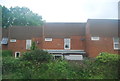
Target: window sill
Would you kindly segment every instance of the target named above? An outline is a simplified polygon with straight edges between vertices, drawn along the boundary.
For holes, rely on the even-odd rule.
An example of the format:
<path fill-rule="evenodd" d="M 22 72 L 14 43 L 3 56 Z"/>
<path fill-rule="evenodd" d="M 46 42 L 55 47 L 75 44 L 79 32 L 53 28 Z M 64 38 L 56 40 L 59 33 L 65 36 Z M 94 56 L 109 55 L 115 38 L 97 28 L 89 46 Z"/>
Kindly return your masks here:
<path fill-rule="evenodd" d="M 114 48 L 114 50 L 120 50 L 120 48 Z"/>

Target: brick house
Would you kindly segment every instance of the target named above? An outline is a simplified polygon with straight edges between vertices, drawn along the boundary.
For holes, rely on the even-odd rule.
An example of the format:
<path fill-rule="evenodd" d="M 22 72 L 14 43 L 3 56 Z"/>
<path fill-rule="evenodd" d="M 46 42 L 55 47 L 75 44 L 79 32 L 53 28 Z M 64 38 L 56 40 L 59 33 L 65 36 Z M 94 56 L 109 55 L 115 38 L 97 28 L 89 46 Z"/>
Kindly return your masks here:
<path fill-rule="evenodd" d="M 96 19 L 88 19 L 87 23 L 44 23 L 44 25 L 40 27 L 23 27 L 17 26 L 9 27 L 9 29 L 2 29 L 3 33 L 2 38 L 2 48 L 3 50 L 6 49 L 12 50 L 14 52 L 14 56 L 17 57 L 21 55 L 22 55 L 23 52 L 31 50 L 30 49 L 30 48 L 32 41 L 35 41 L 38 48 L 42 49 L 49 52 L 51 54 L 56 58 L 63 57 L 69 60 L 76 60 L 83 59 L 83 56 L 94 57 L 96 57 L 99 53 L 103 52 L 107 52 L 114 53 L 118 54 L 120 47 L 118 35 L 118 21 L 116 20 L 97 19 Z"/>
<path fill-rule="evenodd" d="M 118 20 L 101 19 L 88 19 L 86 26 L 86 50 L 85 50 L 89 57 L 96 57 L 99 53 L 104 52 L 106 52 L 118 54 L 118 51 L 120 51 L 120 46 L 119 41 L 118 34 L 120 34 L 120 32 L 118 32 Z"/>

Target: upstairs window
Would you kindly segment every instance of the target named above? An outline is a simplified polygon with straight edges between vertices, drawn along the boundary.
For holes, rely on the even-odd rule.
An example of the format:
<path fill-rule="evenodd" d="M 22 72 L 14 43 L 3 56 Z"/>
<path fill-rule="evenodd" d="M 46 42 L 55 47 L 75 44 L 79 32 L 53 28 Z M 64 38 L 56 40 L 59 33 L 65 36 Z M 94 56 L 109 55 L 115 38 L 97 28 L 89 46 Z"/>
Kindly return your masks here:
<path fill-rule="evenodd" d="M 26 49 L 29 50 L 30 50 L 31 44 L 31 40 L 26 40 Z"/>
<path fill-rule="evenodd" d="M 91 40 L 100 40 L 100 37 L 91 37 Z"/>
<path fill-rule="evenodd" d="M 10 39 L 10 42 L 16 42 L 16 39 Z"/>
<path fill-rule="evenodd" d="M 64 38 L 64 49 L 70 49 L 70 45 L 71 43 L 70 38 Z"/>
<path fill-rule="evenodd" d="M 120 49 L 120 41 L 119 43 L 120 39 L 120 38 L 116 37 L 116 39 L 114 36 L 113 41 L 114 45 L 114 49 Z"/>
<path fill-rule="evenodd" d="M 52 38 L 45 38 L 45 41 L 52 41 Z"/>

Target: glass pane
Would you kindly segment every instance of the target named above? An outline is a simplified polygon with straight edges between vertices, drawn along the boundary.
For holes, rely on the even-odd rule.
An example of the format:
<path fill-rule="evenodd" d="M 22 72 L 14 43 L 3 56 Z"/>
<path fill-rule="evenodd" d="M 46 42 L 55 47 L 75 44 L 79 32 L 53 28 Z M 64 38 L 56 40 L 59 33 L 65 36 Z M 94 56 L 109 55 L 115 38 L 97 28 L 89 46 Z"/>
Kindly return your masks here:
<path fill-rule="evenodd" d="M 120 44 L 114 44 L 115 49 L 119 49 L 120 48 Z"/>
<path fill-rule="evenodd" d="M 114 38 L 114 43 L 119 43 L 119 38 Z"/>

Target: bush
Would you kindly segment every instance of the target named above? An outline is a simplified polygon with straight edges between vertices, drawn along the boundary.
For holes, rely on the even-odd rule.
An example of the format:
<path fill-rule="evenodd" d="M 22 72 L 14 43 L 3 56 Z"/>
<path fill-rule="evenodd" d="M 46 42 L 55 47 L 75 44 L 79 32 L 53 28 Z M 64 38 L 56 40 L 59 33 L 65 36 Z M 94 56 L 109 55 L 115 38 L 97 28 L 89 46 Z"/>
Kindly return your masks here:
<path fill-rule="evenodd" d="M 13 54 L 11 50 L 2 50 L 2 57 L 12 56 L 12 54 Z"/>
<path fill-rule="evenodd" d="M 41 79 L 75 79 L 77 75 L 72 69 L 69 65 L 70 64 L 65 61 L 57 60 L 56 61 L 48 63 L 47 65 L 48 69 L 46 69 L 44 73 L 41 73 L 43 74 L 38 77 Z"/>
<path fill-rule="evenodd" d="M 3 57 L 2 60 L 2 70 L 3 74 L 10 73 L 11 72 L 15 72 L 18 67 L 19 61 L 20 63 L 19 59 L 15 59 L 14 57 Z"/>
<path fill-rule="evenodd" d="M 32 45 L 30 49 L 32 50 L 36 50 L 37 48 L 36 43 L 34 42 L 32 42 Z"/>
<path fill-rule="evenodd" d="M 120 57 L 118 54 L 112 54 L 104 52 L 102 53 L 98 56 L 97 55 L 96 60 L 102 63 L 109 63 L 107 62 L 115 63 L 119 61 L 120 60 L 119 56 Z"/>
<path fill-rule="evenodd" d="M 102 52 L 104 53 L 102 53 L 98 56 L 96 58 L 96 62 L 95 62 L 97 65 L 97 70 L 96 71 L 100 74 L 101 74 L 104 79 L 117 79 L 118 77 L 118 70 L 119 66 L 118 66 L 120 62 L 120 57 L 119 59 L 120 56 L 117 54 L 113 54 Z"/>
<path fill-rule="evenodd" d="M 38 62 L 47 61 L 51 60 L 52 56 L 52 54 L 51 56 L 48 52 L 41 50 L 37 49 L 35 50 L 34 50 L 24 53 L 22 59 L 24 60 Z"/>

